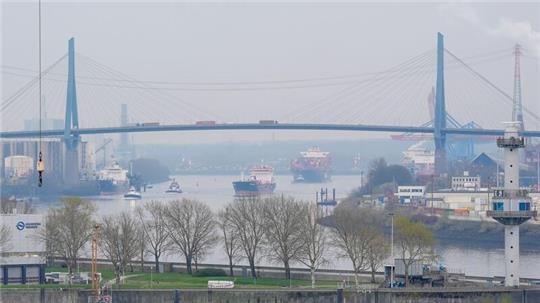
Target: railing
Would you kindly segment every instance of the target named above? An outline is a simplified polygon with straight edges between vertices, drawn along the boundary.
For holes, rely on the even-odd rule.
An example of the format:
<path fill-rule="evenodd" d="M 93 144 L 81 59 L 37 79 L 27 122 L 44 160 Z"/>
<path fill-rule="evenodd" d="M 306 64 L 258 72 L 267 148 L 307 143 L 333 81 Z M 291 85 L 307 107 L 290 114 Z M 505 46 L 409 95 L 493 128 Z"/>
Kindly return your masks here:
<path fill-rule="evenodd" d="M 537 213 L 536 211 L 506 211 L 488 210 L 487 212 L 487 216 L 491 217 L 504 218 L 519 218 L 534 217 L 538 214 Z"/>
<path fill-rule="evenodd" d="M 494 189 L 493 194 L 493 198 L 522 198 L 530 200 L 528 196 L 529 192 L 527 189 Z"/>
<path fill-rule="evenodd" d="M 517 137 L 519 138 L 514 137 L 506 138 L 500 137 L 496 140 L 498 148 L 499 147 L 503 147 L 518 148 L 522 148 L 525 146 L 525 142 L 524 137 Z"/>

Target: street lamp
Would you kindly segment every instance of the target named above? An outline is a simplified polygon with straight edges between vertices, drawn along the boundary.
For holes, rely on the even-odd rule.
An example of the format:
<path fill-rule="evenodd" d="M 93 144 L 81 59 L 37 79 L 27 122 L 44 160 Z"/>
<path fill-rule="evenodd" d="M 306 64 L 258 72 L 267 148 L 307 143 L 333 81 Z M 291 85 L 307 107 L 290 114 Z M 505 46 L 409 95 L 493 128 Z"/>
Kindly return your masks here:
<path fill-rule="evenodd" d="M 394 278 L 395 262 L 393 248 L 394 250 L 394 212 L 393 214 L 392 212 L 387 215 L 391 216 L 391 257 L 392 261 L 391 274 L 391 279 L 390 288 L 393 288 L 394 282 Z"/>

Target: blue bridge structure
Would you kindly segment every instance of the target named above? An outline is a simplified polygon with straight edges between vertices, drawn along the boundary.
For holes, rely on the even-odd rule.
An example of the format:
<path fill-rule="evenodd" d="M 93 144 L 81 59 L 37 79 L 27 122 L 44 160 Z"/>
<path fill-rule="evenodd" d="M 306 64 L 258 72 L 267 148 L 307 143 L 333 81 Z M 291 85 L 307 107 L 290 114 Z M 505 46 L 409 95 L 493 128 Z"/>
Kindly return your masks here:
<path fill-rule="evenodd" d="M 326 115 L 337 114 L 337 106 L 343 102 L 335 98 L 326 99 L 303 110 L 295 112 L 288 121 L 274 120 L 270 123 L 256 122 L 224 122 L 212 120 L 202 124 L 195 121 L 161 121 L 158 116 L 153 123 L 136 123 L 120 125 L 88 125 L 83 127 L 80 123 L 80 111 L 77 90 L 79 84 L 118 90 L 135 89 L 155 94 L 156 89 L 100 64 L 91 58 L 75 53 L 74 38 L 69 40 L 67 53 L 42 73 L 49 77 L 46 83 L 59 83 L 65 86 L 64 128 L 60 129 L 26 130 L 2 128 L 0 138 L 62 137 L 66 148 L 66 180 L 77 180 L 77 148 L 83 135 L 126 133 L 141 133 L 183 131 L 256 130 L 305 130 L 328 131 L 383 132 L 418 134 L 430 134 L 435 146 L 435 173 L 440 174 L 447 170 L 448 137 L 455 135 L 471 137 L 488 136 L 502 136 L 504 132 L 502 125 L 503 120 L 497 121 L 501 126 L 483 128 L 477 123 L 472 121 L 460 127 L 448 113 L 445 74 L 445 55 L 449 55 L 453 61 L 448 68 L 456 69 L 458 65 L 472 74 L 508 103 L 514 113 L 505 120 L 521 119 L 525 116 L 534 121 L 540 121 L 540 117 L 533 111 L 521 107 L 521 100 L 517 100 L 498 88 L 466 63 L 445 48 L 443 35 L 438 32 L 434 58 L 423 55 L 410 60 L 400 67 L 385 74 L 374 74 L 366 82 L 374 83 L 375 88 L 383 80 L 394 81 L 398 79 L 409 81 L 423 73 L 434 72 L 435 93 L 432 120 L 428 123 L 412 125 L 396 125 L 381 123 L 352 123 L 355 113 L 369 115 L 370 111 L 378 109 L 378 105 L 359 104 L 359 108 L 343 110 L 343 115 L 351 115 L 350 121 L 330 122 L 320 122 L 317 117 L 321 111 L 311 116 L 312 122 L 297 122 L 300 114 L 314 113 L 322 106 L 327 106 Z M 14 95 L 3 101 L 0 109 L 5 116 L 17 120 L 22 101 L 35 84 L 37 79 L 34 79 Z M 338 97 L 353 95 L 364 81 L 344 78 L 344 82 L 351 84 L 338 93 Z M 85 77 L 76 77 L 76 58 L 80 59 L 93 69 L 93 74 Z M 164 106 L 141 101 L 149 106 L 139 112 L 141 117 L 151 116 L 153 111 L 168 111 Z M 403 112 L 415 110 L 405 104 L 408 97 L 402 95 L 391 98 L 396 100 L 396 110 L 403 106 Z M 195 113 L 204 111 L 191 104 L 182 103 L 191 118 L 198 117 Z M 67 81 L 61 79 L 65 74 L 54 72 L 54 68 L 67 61 Z M 523 129 L 520 134 L 525 137 L 540 137 L 540 130 Z M 433 59 L 436 63 L 434 67 L 413 65 Z M 109 104 L 99 110 L 105 115 L 109 114 Z M 280 87 L 288 89 L 311 85 L 301 83 L 295 87 Z M 109 78 L 95 75 L 99 72 L 107 74 Z M 411 83 L 404 82 L 403 87 L 413 87 Z M 120 92 L 116 91 L 116 99 L 122 99 Z M 46 110 L 52 105 L 47 102 L 44 106 Z M 370 99 L 377 100 L 381 96 L 375 95 Z M 483 115 L 483 113 L 475 112 L 470 115 Z M 398 76 L 397 71 L 405 73 Z M 111 98 L 112 93 L 105 98 Z M 327 85 L 339 85 L 331 83 Z"/>

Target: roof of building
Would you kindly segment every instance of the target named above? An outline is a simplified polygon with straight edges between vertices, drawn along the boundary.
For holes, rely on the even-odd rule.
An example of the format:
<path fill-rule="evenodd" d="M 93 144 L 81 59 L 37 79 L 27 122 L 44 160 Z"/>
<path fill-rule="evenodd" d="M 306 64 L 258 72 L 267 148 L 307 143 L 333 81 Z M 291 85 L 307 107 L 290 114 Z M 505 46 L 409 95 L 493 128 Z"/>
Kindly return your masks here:
<path fill-rule="evenodd" d="M 471 165 L 490 166 L 496 166 L 498 161 L 492 157 L 483 152 L 473 158 L 470 162 Z"/>
<path fill-rule="evenodd" d="M 25 265 L 36 264 L 40 265 L 45 263 L 45 258 L 43 257 L 33 255 L 29 255 L 27 256 L 7 256 L 0 257 L 0 265 Z"/>

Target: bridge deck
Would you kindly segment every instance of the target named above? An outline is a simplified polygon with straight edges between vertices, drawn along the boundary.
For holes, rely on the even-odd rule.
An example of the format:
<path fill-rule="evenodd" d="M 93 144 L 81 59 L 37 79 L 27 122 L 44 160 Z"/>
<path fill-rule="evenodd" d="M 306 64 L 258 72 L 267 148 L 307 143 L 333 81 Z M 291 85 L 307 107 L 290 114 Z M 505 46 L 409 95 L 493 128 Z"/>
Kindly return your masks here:
<path fill-rule="evenodd" d="M 375 132 L 396 132 L 400 133 L 404 132 L 415 133 L 433 133 L 435 128 L 429 127 L 401 126 L 369 125 L 357 124 L 295 124 L 291 123 L 271 124 L 246 123 L 242 124 L 230 124 L 224 123 L 222 124 L 205 125 L 185 124 L 159 125 L 145 126 L 133 126 L 71 129 L 71 133 L 80 135 L 91 134 L 120 133 L 154 132 L 173 131 L 204 131 L 227 130 L 307 130 L 330 131 L 352 131 Z M 475 136 L 502 136 L 505 130 L 491 129 L 478 129 L 446 128 L 441 131 L 446 134 L 455 134 Z M 8 131 L 6 132 L 0 132 L 0 138 L 20 138 L 39 137 L 39 131 Z M 55 130 L 42 130 L 42 136 L 49 137 L 60 136 L 64 135 L 64 129 L 57 129 Z M 525 137 L 540 137 L 540 131 L 524 131 L 521 135 Z"/>

